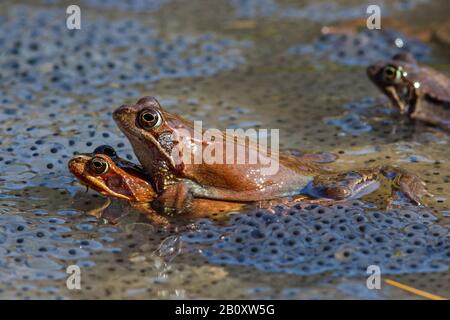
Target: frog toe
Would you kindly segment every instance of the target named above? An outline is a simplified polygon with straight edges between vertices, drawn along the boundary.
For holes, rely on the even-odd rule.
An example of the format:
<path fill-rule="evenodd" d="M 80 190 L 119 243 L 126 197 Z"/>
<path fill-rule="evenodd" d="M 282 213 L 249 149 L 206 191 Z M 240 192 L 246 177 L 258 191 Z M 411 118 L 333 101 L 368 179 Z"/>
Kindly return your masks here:
<path fill-rule="evenodd" d="M 425 187 L 425 183 L 418 177 L 414 175 L 403 175 L 399 178 L 398 185 L 399 191 L 409 199 L 416 205 L 422 205 L 422 198 L 426 196 L 432 196 L 432 194 L 427 191 Z"/>

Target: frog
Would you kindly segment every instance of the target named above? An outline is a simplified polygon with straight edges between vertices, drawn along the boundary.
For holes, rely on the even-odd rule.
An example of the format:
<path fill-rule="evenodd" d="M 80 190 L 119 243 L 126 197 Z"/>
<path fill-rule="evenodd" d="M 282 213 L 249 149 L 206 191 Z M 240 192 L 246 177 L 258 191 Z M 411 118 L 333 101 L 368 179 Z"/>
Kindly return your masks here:
<path fill-rule="evenodd" d="M 318 161 L 314 161 L 277 150 L 270 150 L 261 154 L 256 151 L 263 160 L 270 156 L 272 160 L 277 161 L 278 171 L 268 174 L 263 170 L 265 161 L 253 164 L 249 163 L 240 164 L 235 161 L 219 163 L 185 161 L 181 154 L 187 154 L 194 157 L 204 150 L 204 148 L 212 145 L 226 152 L 223 141 L 232 141 L 244 150 L 246 155 L 256 150 L 253 143 L 244 143 L 222 132 L 222 139 L 204 139 L 203 132 L 196 132 L 193 122 L 162 108 L 156 98 L 149 96 L 139 99 L 135 105 L 122 105 L 113 112 L 113 119 L 129 141 L 144 170 L 154 179 L 156 191 L 163 198 L 167 192 L 168 197 L 175 196 L 181 198 L 180 202 L 189 205 L 190 199 L 199 198 L 244 202 L 265 200 L 303 195 L 326 201 L 343 201 L 362 197 L 376 189 L 383 175 L 392 182 L 391 198 L 398 191 L 416 205 L 420 205 L 422 196 L 429 195 L 424 184 L 417 175 L 404 169 L 389 165 L 384 165 L 374 168 L 338 173 Z"/>
<path fill-rule="evenodd" d="M 127 167 L 128 165 L 123 166 L 121 162 L 113 159 L 108 155 L 100 153 L 95 153 L 91 154 L 77 154 L 68 161 L 68 169 L 81 183 L 103 195 L 133 202 L 150 202 L 157 198 L 157 194 L 153 189 L 144 172 L 140 170 L 138 166 Z"/>
<path fill-rule="evenodd" d="M 400 114 L 404 115 L 413 120 L 415 120 L 438 127 L 447 131 L 450 130 L 450 78 L 447 76 L 427 66 L 419 65 L 410 53 L 405 52 L 394 55 L 389 61 L 380 61 L 370 65 L 367 68 L 367 74 L 369 78 L 389 99 L 392 105 L 399 110 Z"/>
<path fill-rule="evenodd" d="M 78 154 L 71 158 L 68 163 L 68 169 L 82 184 L 109 198 L 114 198 L 127 201 L 132 207 L 145 214 L 152 221 L 160 225 L 170 226 L 169 218 L 165 213 L 165 207 L 173 208 L 176 203 L 176 197 L 172 197 L 170 202 L 158 199 L 158 195 L 152 187 L 151 178 L 143 171 L 142 167 L 132 162 L 119 157 L 113 148 L 107 145 L 103 145 L 96 148 L 93 153 Z M 220 213 L 231 212 L 244 209 L 245 204 L 204 199 L 194 199 L 187 213 L 185 207 L 175 208 L 179 213 L 182 210 L 187 217 L 199 217 L 208 216 L 215 213 Z"/>

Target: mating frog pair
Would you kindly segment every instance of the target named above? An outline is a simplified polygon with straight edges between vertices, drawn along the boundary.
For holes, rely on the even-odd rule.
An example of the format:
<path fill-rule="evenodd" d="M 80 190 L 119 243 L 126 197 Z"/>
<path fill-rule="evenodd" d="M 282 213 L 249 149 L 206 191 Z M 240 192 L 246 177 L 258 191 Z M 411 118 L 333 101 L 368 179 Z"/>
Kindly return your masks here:
<path fill-rule="evenodd" d="M 142 167 L 119 157 L 114 149 L 111 146 L 103 145 L 96 148 L 93 153 L 87 154 L 80 154 L 74 157 L 69 161 L 68 166 L 70 171 L 81 183 L 106 196 L 120 199 L 128 201 L 134 208 L 146 214 L 152 221 L 162 225 L 169 225 L 169 220 L 158 212 L 166 206 L 170 206 L 170 204 L 165 204 L 158 200 L 158 195 L 154 190 L 151 183 L 152 179 L 144 171 Z M 191 213 L 197 217 L 209 215 L 213 213 L 228 212 L 242 209 L 245 204 L 204 199 L 196 199 L 192 201 Z"/>
<path fill-rule="evenodd" d="M 334 172 L 321 163 L 328 162 L 329 156 L 311 155 L 309 154 L 298 156 L 272 150 L 268 153 L 257 153 L 262 159 L 275 155 L 271 160 L 277 162 L 277 172 L 267 173 L 262 163 L 238 163 L 234 153 L 232 159 L 236 162 L 214 163 L 204 162 L 198 163 L 184 160 L 194 158 L 206 148 L 212 146 L 226 154 L 227 150 L 224 141 L 234 141 L 247 155 L 251 152 L 255 152 L 254 145 L 237 140 L 222 133 L 224 139 L 206 140 L 197 137 L 203 137 L 203 132 L 195 132 L 195 128 L 191 122 L 162 108 L 156 99 L 152 97 L 141 98 L 135 105 L 123 105 L 113 112 L 113 117 L 119 127 L 129 140 L 143 168 L 138 167 L 119 158 L 112 152 L 93 152 L 98 154 L 77 156 L 69 162 L 69 168 L 83 183 L 104 194 L 137 202 L 155 202 L 164 208 L 165 213 L 184 212 L 195 212 L 200 204 L 204 208 L 212 210 L 221 202 L 240 204 L 286 198 L 315 203 L 329 203 L 363 197 L 377 189 L 383 176 L 391 182 L 392 192 L 388 197 L 396 197 L 398 191 L 416 204 L 420 204 L 422 196 L 427 194 L 422 181 L 415 175 L 403 169 L 391 166 L 384 166 L 346 172 Z M 181 152 L 189 157 L 177 157 Z"/>

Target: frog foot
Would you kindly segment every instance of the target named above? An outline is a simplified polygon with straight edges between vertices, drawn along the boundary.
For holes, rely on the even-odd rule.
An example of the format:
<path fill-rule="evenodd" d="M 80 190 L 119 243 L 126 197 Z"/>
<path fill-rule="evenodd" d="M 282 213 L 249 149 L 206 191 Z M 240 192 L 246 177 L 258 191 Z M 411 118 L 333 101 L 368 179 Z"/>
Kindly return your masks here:
<path fill-rule="evenodd" d="M 415 174 L 404 169 L 393 166 L 382 166 L 373 168 L 326 175 L 318 176 L 306 187 L 306 194 L 318 199 L 347 200 L 357 199 L 365 196 L 377 190 L 380 186 L 380 180 L 383 176 L 390 181 L 391 191 L 388 201 L 388 206 L 397 198 L 399 193 L 407 198 L 416 205 L 421 205 L 423 196 L 432 196 L 425 188 L 425 183 Z"/>
<path fill-rule="evenodd" d="M 430 197 L 434 196 L 426 190 L 425 187 L 426 184 L 416 175 L 408 170 L 397 167 L 391 166 L 383 166 L 379 168 L 381 173 L 389 179 L 391 180 L 392 192 L 391 196 L 393 201 L 397 196 L 397 192 L 406 197 L 412 202 L 416 205 L 422 205 L 422 198 L 426 196 Z"/>

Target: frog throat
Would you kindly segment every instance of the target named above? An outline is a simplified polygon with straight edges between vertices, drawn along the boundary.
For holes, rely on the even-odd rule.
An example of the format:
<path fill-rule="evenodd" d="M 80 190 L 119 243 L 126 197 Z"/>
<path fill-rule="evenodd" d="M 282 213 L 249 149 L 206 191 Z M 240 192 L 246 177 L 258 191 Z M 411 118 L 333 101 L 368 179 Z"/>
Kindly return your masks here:
<path fill-rule="evenodd" d="M 162 146 L 159 142 L 153 135 L 146 133 L 145 135 L 137 137 L 139 141 L 137 142 L 144 145 L 145 145 L 147 149 L 152 149 L 156 148 L 159 153 L 169 162 L 170 166 L 174 169 L 176 168 L 176 165 L 174 160 L 168 152 L 168 150 Z"/>

